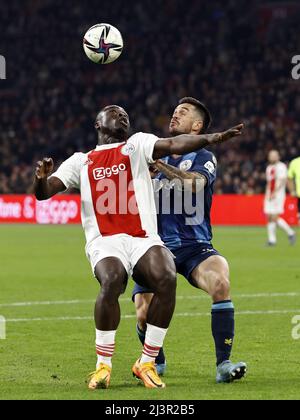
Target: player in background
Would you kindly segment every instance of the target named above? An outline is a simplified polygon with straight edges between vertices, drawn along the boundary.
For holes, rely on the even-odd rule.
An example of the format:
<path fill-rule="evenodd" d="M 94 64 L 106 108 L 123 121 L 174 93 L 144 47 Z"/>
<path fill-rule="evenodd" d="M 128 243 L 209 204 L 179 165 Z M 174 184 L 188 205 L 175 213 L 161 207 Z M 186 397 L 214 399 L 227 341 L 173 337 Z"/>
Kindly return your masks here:
<path fill-rule="evenodd" d="M 300 157 L 297 158 L 293 160 L 292 160 L 289 166 L 288 173 L 288 188 L 292 196 L 297 197 L 298 201 L 298 223 L 300 226 Z"/>
<path fill-rule="evenodd" d="M 218 253 L 212 246 L 212 233 L 210 217 L 214 184 L 216 177 L 217 162 L 215 157 L 209 150 L 203 149 L 181 156 L 172 153 L 164 162 L 159 161 L 153 165 L 160 173 L 159 179 L 179 180 L 184 187 L 192 189 L 194 201 L 196 194 L 204 192 L 204 219 L 200 224 L 197 220 L 194 225 L 187 225 L 186 221 L 189 216 L 184 212 L 178 215 L 172 206 L 170 214 L 163 214 L 160 210 L 158 216 L 159 234 L 166 245 L 176 257 L 175 261 L 177 272 L 183 275 L 189 282 L 193 286 L 208 293 L 212 299 L 212 316 L 211 323 L 212 333 L 215 343 L 217 371 L 216 382 L 222 383 L 240 379 L 245 375 L 247 367 L 245 363 L 241 362 L 236 364 L 229 361 L 233 344 L 235 327 L 234 314 L 234 306 L 230 296 L 229 266 L 225 258 Z M 204 104 L 193 98 L 188 97 L 180 100 L 171 120 L 169 131 L 172 136 L 203 133 L 208 129 L 211 123 L 211 116 Z M 141 287 L 137 283 L 133 292 L 133 299 L 135 303 L 138 321 L 137 328 L 139 339 L 143 343 L 147 332 L 146 319 L 153 296 L 153 290 Z M 165 356 L 162 348 L 156 360 L 157 369 L 160 374 L 164 373 L 166 367 Z M 138 278 L 134 278 L 135 282 L 139 283 Z"/>
<path fill-rule="evenodd" d="M 157 222 L 153 188 L 148 168 L 155 160 L 171 154 L 183 154 L 216 143 L 220 143 L 241 134 L 243 124 L 225 132 L 208 135 L 180 136 L 176 138 L 160 139 L 153 135 L 138 133 L 128 139 L 130 126 L 128 115 L 124 109 L 118 106 L 112 105 L 101 110 L 96 119 L 95 125 L 98 135 L 98 146 L 90 153 L 76 153 L 62 164 L 56 172 L 50 176 L 54 166 L 52 158 L 45 158 L 37 164 L 33 189 L 38 200 L 45 200 L 71 187 L 81 190 L 82 222 L 87 241 L 86 252 L 94 274 L 102 287 L 95 306 L 96 348 L 98 357 L 96 371 L 90 376 L 89 389 L 108 388 L 110 381 L 116 334 L 120 321 L 119 297 L 126 289 L 128 278 L 132 273 L 140 279 L 140 283 L 154 291 L 154 296 L 147 315 L 147 333 L 142 354 L 135 366 L 135 375 L 149 388 L 164 388 L 165 385 L 157 374 L 154 361 L 163 344 L 175 307 L 176 281 L 176 270 L 172 255 L 162 242 L 157 231 Z"/>
<path fill-rule="evenodd" d="M 277 242 L 277 234 L 276 236 L 277 226 L 283 230 L 288 236 L 291 245 L 294 245 L 296 240 L 296 236 L 295 232 L 281 216 L 284 212 L 284 209 L 286 197 L 286 190 L 288 173 L 287 172 L 287 167 L 284 163 L 280 161 L 280 156 L 278 150 L 270 150 L 268 157 L 269 165 L 267 166 L 266 173 L 266 178 L 267 182 L 265 195 L 264 210 L 268 220 L 267 230 L 268 232 L 268 246 L 275 246 Z"/>

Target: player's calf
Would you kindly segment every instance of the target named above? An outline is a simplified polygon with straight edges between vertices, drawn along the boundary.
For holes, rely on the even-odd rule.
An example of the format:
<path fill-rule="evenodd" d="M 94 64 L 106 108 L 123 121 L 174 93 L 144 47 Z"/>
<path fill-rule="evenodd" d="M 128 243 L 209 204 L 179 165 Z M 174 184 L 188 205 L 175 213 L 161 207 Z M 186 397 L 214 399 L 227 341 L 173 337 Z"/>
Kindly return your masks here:
<path fill-rule="evenodd" d="M 176 300 L 177 277 L 176 270 L 173 260 L 172 260 L 167 264 L 163 264 L 160 266 L 152 266 L 152 270 L 148 273 L 151 278 L 147 277 L 147 283 L 154 293 L 154 295 L 149 306 L 147 317 L 147 324 L 155 325 L 161 328 L 168 328 L 174 312 Z"/>
<path fill-rule="evenodd" d="M 137 321 L 136 331 L 139 339 L 142 345 L 144 346 L 146 334 L 147 324 L 147 317 L 149 306 L 151 303 L 154 294 L 148 293 L 138 293 L 134 295 L 134 299 L 136 310 L 137 317 Z M 166 369 L 166 360 L 163 348 L 161 348 L 158 355 L 155 360 L 155 364 L 157 372 L 159 376 L 164 376 Z"/>
<path fill-rule="evenodd" d="M 148 288 L 154 292 L 147 314 L 147 326 L 142 356 L 139 361 L 139 369 L 133 370 L 133 373 L 139 373 L 137 376 L 143 381 L 145 386 L 149 386 L 148 380 L 153 383 L 154 387 L 158 387 L 162 388 L 165 386 L 160 380 L 155 367 L 155 361 L 161 350 L 175 308 L 176 288 L 177 281 L 175 264 L 169 252 L 164 247 L 153 247 L 148 252 L 139 262 L 135 268 L 133 277 L 142 280 Z"/>
<path fill-rule="evenodd" d="M 112 358 L 114 354 L 115 346 L 115 341 L 116 331 L 120 322 L 120 314 L 119 297 L 123 292 L 126 287 L 127 281 L 127 273 L 121 261 L 115 258 L 108 258 L 100 261 L 96 266 L 95 274 L 101 286 L 101 290 L 96 302 L 95 307 L 96 341 L 96 345 L 97 361 L 96 370 L 91 376 L 89 387 L 91 390 L 109 387 L 112 367 Z"/>

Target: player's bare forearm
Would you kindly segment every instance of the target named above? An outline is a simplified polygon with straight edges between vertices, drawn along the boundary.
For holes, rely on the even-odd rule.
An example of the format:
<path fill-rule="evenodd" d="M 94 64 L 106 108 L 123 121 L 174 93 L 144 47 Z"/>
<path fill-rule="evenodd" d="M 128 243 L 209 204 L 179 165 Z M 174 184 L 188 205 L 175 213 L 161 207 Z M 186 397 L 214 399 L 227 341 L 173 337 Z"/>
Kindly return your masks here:
<path fill-rule="evenodd" d="M 50 195 L 48 191 L 48 183 L 47 179 L 39 179 L 36 177 L 35 177 L 33 185 L 33 192 L 37 200 L 41 201 L 50 198 Z"/>
<path fill-rule="evenodd" d="M 33 184 L 33 192 L 37 200 L 41 201 L 46 200 L 50 198 L 56 194 L 65 190 L 66 189 L 64 185 L 61 180 L 55 177 L 51 178 L 48 178 L 52 171 L 54 166 L 53 160 L 50 158 L 44 158 L 43 160 L 38 162 L 35 172 L 35 176 Z"/>
<path fill-rule="evenodd" d="M 202 149 L 210 145 L 223 143 L 233 138 L 241 135 L 245 125 L 241 124 L 221 133 L 206 134 L 198 135 L 189 135 L 185 134 L 177 136 L 172 138 L 162 139 L 155 144 L 153 155 L 154 160 L 174 154 L 181 155 Z"/>
<path fill-rule="evenodd" d="M 33 183 L 33 194 L 35 195 L 36 199 L 40 201 L 47 200 L 52 197 L 56 194 L 64 190 L 65 189 L 62 189 L 59 183 L 57 185 L 54 181 L 54 178 L 47 179 L 47 178 L 38 179 L 36 176 Z"/>
<path fill-rule="evenodd" d="M 188 188 L 194 193 L 198 192 L 205 188 L 207 182 L 206 177 L 201 174 L 190 172 L 181 171 L 181 170 L 177 168 L 158 160 L 153 166 L 160 172 L 164 174 L 169 180 L 175 180 L 175 179 L 179 180 L 184 188 Z"/>

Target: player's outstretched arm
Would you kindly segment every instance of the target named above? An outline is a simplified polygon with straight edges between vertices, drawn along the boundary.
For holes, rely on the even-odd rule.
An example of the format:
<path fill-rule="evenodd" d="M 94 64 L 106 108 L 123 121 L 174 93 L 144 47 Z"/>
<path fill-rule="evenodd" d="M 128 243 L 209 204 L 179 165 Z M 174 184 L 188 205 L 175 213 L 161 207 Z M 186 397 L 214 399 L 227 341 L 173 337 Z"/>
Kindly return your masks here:
<path fill-rule="evenodd" d="M 43 160 L 38 162 L 35 172 L 35 177 L 33 185 L 33 191 L 35 196 L 39 201 L 46 200 L 50 198 L 56 194 L 65 190 L 66 188 L 62 181 L 58 178 L 54 177 L 48 179 L 49 175 L 52 173 L 54 166 L 53 160 L 50 158 L 44 158 Z"/>
<path fill-rule="evenodd" d="M 241 135 L 245 124 L 240 124 L 224 132 L 220 133 L 207 134 L 197 135 L 180 135 L 172 138 L 160 139 L 155 145 L 153 155 L 154 160 L 174 154 L 181 155 L 195 151 L 203 148 L 213 144 L 218 144 L 223 143 L 231 139 Z"/>

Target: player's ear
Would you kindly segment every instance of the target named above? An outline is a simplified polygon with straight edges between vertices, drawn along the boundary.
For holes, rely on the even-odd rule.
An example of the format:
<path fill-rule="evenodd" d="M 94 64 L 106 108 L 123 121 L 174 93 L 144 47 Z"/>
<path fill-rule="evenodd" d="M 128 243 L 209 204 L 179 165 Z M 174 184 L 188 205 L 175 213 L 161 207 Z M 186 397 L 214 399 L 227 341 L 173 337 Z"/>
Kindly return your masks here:
<path fill-rule="evenodd" d="M 201 132 L 203 128 L 203 121 L 198 120 L 194 121 L 194 122 L 192 126 L 192 130 L 196 132 L 197 133 L 201 133 Z"/>
<path fill-rule="evenodd" d="M 101 129 L 101 125 L 99 120 L 97 120 L 96 119 L 95 124 L 94 126 L 97 131 Z"/>

